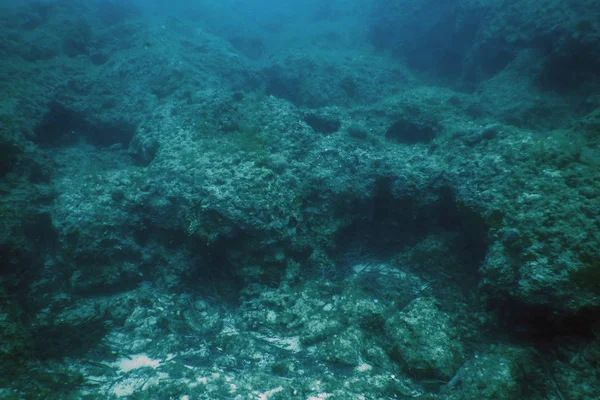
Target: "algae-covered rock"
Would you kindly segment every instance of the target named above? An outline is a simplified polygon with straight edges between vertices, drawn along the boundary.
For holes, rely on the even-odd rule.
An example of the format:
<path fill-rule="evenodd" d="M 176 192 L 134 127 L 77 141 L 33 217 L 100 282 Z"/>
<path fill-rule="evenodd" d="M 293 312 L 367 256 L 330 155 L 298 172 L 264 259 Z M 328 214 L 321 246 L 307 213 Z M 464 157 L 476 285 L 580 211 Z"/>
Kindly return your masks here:
<path fill-rule="evenodd" d="M 465 363 L 459 370 L 456 375 L 448 384 L 449 394 L 449 400 L 471 398 L 475 398 L 483 400 L 514 400 L 527 398 L 527 384 L 532 382 L 528 375 L 532 365 L 532 360 L 527 351 L 514 347 L 500 346 L 488 352 L 475 357 Z"/>
<path fill-rule="evenodd" d="M 414 301 L 404 310 L 387 321 L 385 329 L 391 341 L 392 355 L 409 373 L 417 377 L 443 379 L 451 378 L 463 361 L 463 347 L 458 338 L 457 331 L 448 315 L 439 310 L 433 298 L 419 298 Z"/>
<path fill-rule="evenodd" d="M 342 328 L 341 324 L 336 319 L 327 319 L 319 317 L 308 320 L 303 330 L 303 333 L 301 337 L 302 342 L 306 345 L 313 344 L 324 340 L 328 337 L 332 336 L 341 330 Z"/>
<path fill-rule="evenodd" d="M 317 350 L 319 357 L 326 361 L 335 365 L 348 366 L 357 366 L 361 361 L 361 350 L 363 338 L 360 330 L 356 329 L 348 329 L 332 336 L 319 346 Z"/>
<path fill-rule="evenodd" d="M 0 345 L 0 388 L 0 398 L 59 398 L 296 399 L 598 399 L 598 319 L 600 303 L 599 123 L 598 0 L 558 1 L 443 0 L 299 1 L 252 10 L 215 4 L 173 17 L 183 2 L 168 6 L 170 12 L 136 13 L 107 1 L 38 1 L 9 13 L 0 6 Z M 113 362 L 122 357 L 139 368 L 125 370 Z M 261 15 L 273 6 L 276 21 Z"/>

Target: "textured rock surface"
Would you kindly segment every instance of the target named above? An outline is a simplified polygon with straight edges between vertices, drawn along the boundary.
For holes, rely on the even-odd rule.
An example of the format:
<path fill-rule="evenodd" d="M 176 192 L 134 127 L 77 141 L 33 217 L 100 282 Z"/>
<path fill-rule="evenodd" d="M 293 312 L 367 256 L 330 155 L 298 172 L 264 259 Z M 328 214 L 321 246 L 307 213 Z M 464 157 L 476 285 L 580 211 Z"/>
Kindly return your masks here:
<path fill-rule="evenodd" d="M 452 377 L 462 362 L 463 349 L 455 327 L 447 315 L 439 311 L 432 298 L 418 298 L 409 305 L 401 312 L 386 321 L 386 332 L 390 336 L 393 346 L 393 352 L 397 354 L 398 359 L 410 373 L 420 377 L 441 379 L 446 380 Z"/>
<path fill-rule="evenodd" d="M 598 8 L 593 1 L 374 1 L 369 7 L 336 0 L 294 13 L 281 4 L 277 26 L 260 21 L 246 29 L 242 11 L 219 23 L 227 3 L 207 5 L 184 18 L 148 16 L 132 3 L 63 0 L 1 11 L 0 32 L 0 370 L 4 375 L 0 397 L 55 396 L 64 391 L 82 399 L 145 396 L 149 398 L 405 398 L 597 398 L 598 312 L 600 305 L 600 160 Z M 145 361 L 145 368 L 123 369 L 118 359 Z"/>

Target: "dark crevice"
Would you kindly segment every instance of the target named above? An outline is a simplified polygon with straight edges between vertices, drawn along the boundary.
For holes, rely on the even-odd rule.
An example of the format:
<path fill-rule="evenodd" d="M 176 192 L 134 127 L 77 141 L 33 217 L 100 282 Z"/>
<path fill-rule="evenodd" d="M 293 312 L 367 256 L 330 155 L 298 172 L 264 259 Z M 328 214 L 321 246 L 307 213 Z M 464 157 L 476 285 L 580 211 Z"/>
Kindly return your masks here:
<path fill-rule="evenodd" d="M 304 121 L 316 132 L 324 134 L 330 134 L 336 132 L 340 129 L 341 125 L 340 120 L 334 117 L 322 115 L 314 114 L 308 114 L 304 116 Z"/>
<path fill-rule="evenodd" d="M 412 122 L 407 120 L 398 120 L 391 125 L 386 132 L 386 138 L 398 143 L 410 145 L 420 143 L 429 143 L 437 136 L 437 128 L 434 126 Z"/>
<path fill-rule="evenodd" d="M 67 323 L 38 328 L 33 330 L 32 335 L 32 340 L 36 358 L 43 360 L 48 359 L 56 359 L 64 357 L 74 357 L 83 356 L 90 348 L 96 344 L 107 334 L 110 329 L 110 324 L 104 322 L 100 315 L 98 320 L 88 321 L 77 324 Z"/>
<path fill-rule="evenodd" d="M 239 293 L 245 284 L 231 259 L 231 255 L 244 245 L 244 241 L 241 234 L 219 239 L 213 242 L 204 241 L 195 236 L 193 241 L 188 243 L 188 248 L 192 254 L 194 269 L 190 271 L 184 271 L 182 276 L 184 284 L 189 291 L 201 293 L 204 296 L 211 298 L 217 298 L 230 303 L 236 303 L 239 299 Z"/>
<path fill-rule="evenodd" d="M 594 339 L 594 333 L 600 323 L 600 310 L 592 308 L 582 310 L 574 314 L 558 314 L 553 307 L 540 305 L 528 305 L 515 300 L 506 300 L 504 301 L 494 301 L 489 304 L 490 309 L 495 310 L 498 324 L 499 334 L 506 335 L 510 340 L 518 343 L 535 345 L 542 348 L 551 348 L 562 343 L 567 338 L 578 338 L 586 340 Z"/>
<path fill-rule="evenodd" d="M 409 196 L 398 198 L 391 193 L 389 182 L 382 180 L 378 186 L 377 193 L 371 202 L 358 207 L 353 211 L 364 216 L 339 234 L 336 241 L 336 246 L 339 250 L 338 257 L 361 257 L 388 258 L 396 254 L 414 251 L 423 252 L 415 247 L 424 239 L 432 235 L 437 238 L 439 247 L 430 249 L 429 258 L 423 265 L 429 265 L 434 256 L 439 258 L 439 263 L 453 270 L 447 272 L 454 275 L 468 277 L 464 284 L 476 284 L 478 277 L 478 270 L 487 253 L 488 247 L 488 227 L 483 217 L 474 210 L 457 201 L 449 188 L 438 191 L 438 200 L 430 203 L 423 203 L 423 199 Z M 356 249 L 361 249 L 362 254 L 357 254 Z M 417 256 L 414 263 L 420 263 Z"/>
<path fill-rule="evenodd" d="M 86 140 L 92 144 L 99 146 L 110 146 L 116 144 L 120 144 L 127 146 L 135 133 L 135 127 L 129 123 L 120 121 L 99 121 L 73 110 L 58 102 L 54 102 L 48 105 L 48 110 L 34 130 L 35 135 L 34 142 L 43 147 L 58 147 L 72 145 L 77 143 L 82 140 Z"/>
<path fill-rule="evenodd" d="M 600 61 L 597 56 L 598 52 L 597 46 L 589 44 L 572 41 L 564 44 L 552 54 L 547 57 L 539 77 L 539 83 L 542 88 L 555 91 L 562 94 L 566 94 L 580 89 L 585 84 L 600 82 Z"/>

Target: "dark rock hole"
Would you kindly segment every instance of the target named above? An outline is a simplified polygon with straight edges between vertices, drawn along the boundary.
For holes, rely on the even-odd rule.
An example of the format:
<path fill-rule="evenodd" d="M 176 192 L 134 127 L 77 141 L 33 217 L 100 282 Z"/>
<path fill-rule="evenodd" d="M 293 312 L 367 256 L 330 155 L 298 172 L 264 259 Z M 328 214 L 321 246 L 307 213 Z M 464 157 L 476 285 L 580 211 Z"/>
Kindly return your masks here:
<path fill-rule="evenodd" d="M 338 119 L 330 117 L 313 114 L 309 114 L 304 117 L 304 121 L 316 132 L 324 134 L 330 134 L 338 131 L 341 127 L 341 123 Z"/>
<path fill-rule="evenodd" d="M 428 125 L 415 123 L 405 120 L 399 120 L 391 125 L 386 132 L 386 137 L 389 139 L 398 143 L 410 145 L 420 143 L 428 143 L 436 137 L 436 129 L 433 127 Z"/>
<path fill-rule="evenodd" d="M 121 144 L 126 147 L 135 134 L 135 127 L 129 123 L 118 121 L 97 121 L 68 108 L 57 102 L 53 102 L 48 106 L 48 110 L 34 130 L 35 136 L 34 142 L 44 147 L 56 147 L 72 145 L 77 143 L 81 140 L 86 140 L 94 145 L 107 147 L 116 144 Z"/>
<path fill-rule="evenodd" d="M 423 205 L 422 199 L 414 197 L 396 197 L 392 194 L 389 182 L 382 181 L 378 186 L 377 193 L 370 203 L 359 205 L 353 212 L 361 213 L 364 217 L 353 224 L 339 234 L 336 242 L 339 249 L 338 258 L 360 257 L 365 254 L 357 254 L 357 249 L 373 258 L 387 258 L 407 250 L 432 234 L 443 239 L 450 252 L 446 254 L 435 249 L 442 262 L 450 268 L 446 273 L 461 278 L 465 285 L 475 286 L 479 278 L 478 270 L 486 255 L 488 247 L 487 237 L 489 228 L 481 215 L 474 210 L 458 202 L 449 189 L 441 189 L 438 201 Z M 433 273 L 439 273 L 439 271 L 429 271 Z M 423 266 L 413 265 L 418 268 Z"/>
<path fill-rule="evenodd" d="M 575 314 L 558 314 L 550 307 L 528 305 L 512 300 L 508 300 L 501 302 L 497 301 L 489 304 L 490 308 L 496 311 L 501 334 L 507 335 L 509 339 L 520 343 L 531 344 L 547 349 L 560 344 L 560 342 L 569 337 L 590 340 L 594 338 L 594 330 L 600 322 L 600 314 L 597 309 L 585 309 Z"/>

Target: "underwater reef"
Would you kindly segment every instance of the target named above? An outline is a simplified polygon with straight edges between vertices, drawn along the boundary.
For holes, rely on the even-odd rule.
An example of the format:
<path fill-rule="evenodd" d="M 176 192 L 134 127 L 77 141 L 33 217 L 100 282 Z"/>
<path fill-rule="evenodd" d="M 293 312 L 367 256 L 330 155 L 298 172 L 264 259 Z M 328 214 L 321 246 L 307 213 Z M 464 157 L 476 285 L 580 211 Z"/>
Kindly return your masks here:
<path fill-rule="evenodd" d="M 108 0 L 55 0 L 0 8 L 0 399 L 399 399 L 590 400 L 600 398 L 600 37 L 600 9 L 595 1 L 463 0 L 282 1 L 269 8 L 262 2 L 213 1 L 164 3 Z"/>

